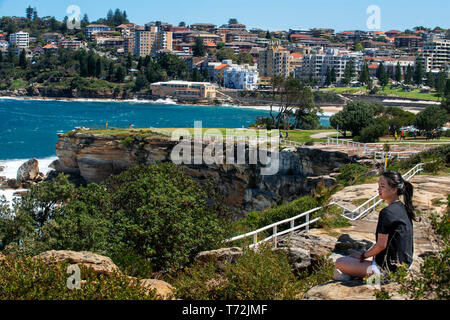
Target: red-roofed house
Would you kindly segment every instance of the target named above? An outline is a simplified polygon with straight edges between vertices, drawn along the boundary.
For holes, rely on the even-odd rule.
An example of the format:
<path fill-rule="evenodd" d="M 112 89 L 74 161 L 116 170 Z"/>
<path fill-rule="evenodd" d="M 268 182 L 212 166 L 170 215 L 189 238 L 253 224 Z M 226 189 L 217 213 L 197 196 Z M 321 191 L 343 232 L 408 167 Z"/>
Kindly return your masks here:
<path fill-rule="evenodd" d="M 56 45 L 52 44 L 48 44 L 43 47 L 41 48 L 44 49 L 47 53 L 47 51 L 51 51 L 55 52 L 59 49 L 58 48 Z"/>

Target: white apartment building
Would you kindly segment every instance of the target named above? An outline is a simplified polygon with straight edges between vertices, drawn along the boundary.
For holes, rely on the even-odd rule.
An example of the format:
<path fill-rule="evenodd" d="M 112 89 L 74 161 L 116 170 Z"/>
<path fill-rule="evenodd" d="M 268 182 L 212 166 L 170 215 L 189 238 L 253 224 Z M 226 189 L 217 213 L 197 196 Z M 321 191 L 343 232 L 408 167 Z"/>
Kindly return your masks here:
<path fill-rule="evenodd" d="M 346 66 L 352 58 L 354 62 L 355 72 L 360 72 L 362 65 L 363 53 L 359 52 L 353 52 L 345 50 L 329 48 L 325 53 L 313 54 L 308 54 L 304 55 L 302 65 L 297 67 L 295 71 L 295 76 L 303 80 L 308 80 L 312 75 L 312 78 L 322 83 L 325 82 L 327 70 L 328 67 L 331 70 L 335 68 L 337 82 L 340 81 L 344 76 Z"/>
<path fill-rule="evenodd" d="M 29 33 L 21 31 L 19 31 L 19 32 L 11 34 L 10 37 L 10 45 L 12 46 L 16 45 L 18 47 L 16 48 L 24 49 L 28 48 L 30 40 Z"/>
<path fill-rule="evenodd" d="M 229 68 L 225 69 L 224 74 L 224 86 L 227 88 L 247 90 L 256 90 L 259 80 L 259 74 L 257 66 L 242 65 L 238 65 L 233 64 Z"/>
<path fill-rule="evenodd" d="M 438 39 L 433 40 L 425 43 L 422 52 L 417 59 L 422 63 L 425 72 L 433 71 L 438 72 L 441 68 L 445 68 L 446 65 L 450 65 L 450 40 Z"/>
<path fill-rule="evenodd" d="M 105 25 L 100 25 L 92 24 L 85 27 L 85 34 L 87 39 L 91 39 L 94 34 L 103 31 L 110 31 L 111 29 L 111 28 Z"/>

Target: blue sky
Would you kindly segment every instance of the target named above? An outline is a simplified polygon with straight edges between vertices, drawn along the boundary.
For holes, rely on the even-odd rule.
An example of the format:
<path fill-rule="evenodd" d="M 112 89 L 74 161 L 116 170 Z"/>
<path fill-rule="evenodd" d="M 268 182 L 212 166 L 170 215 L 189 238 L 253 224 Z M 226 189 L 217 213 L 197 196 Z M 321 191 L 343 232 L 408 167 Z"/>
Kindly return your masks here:
<path fill-rule="evenodd" d="M 325 0 L 196 0 L 132 0 L 126 1 L 118 0 L 0 0 L 0 16 L 24 16 L 26 7 L 30 5 L 37 8 L 39 16 L 51 15 L 62 21 L 67 9 L 71 5 L 79 5 L 82 14 L 87 13 L 91 21 L 106 16 L 108 9 L 120 8 L 127 11 L 128 16 L 133 23 L 144 24 L 151 21 L 159 20 L 176 25 L 182 20 L 188 24 L 199 23 L 212 23 L 218 25 L 226 23 L 229 18 L 236 18 L 242 23 L 246 24 L 248 28 L 261 28 L 265 30 L 286 30 L 293 28 L 330 27 L 338 31 L 352 30 L 356 29 L 367 30 L 366 22 L 369 17 L 365 10 L 371 5 L 378 5 L 381 10 L 381 30 L 396 29 L 402 30 L 418 26 L 450 28 L 450 0 L 341 0 L 337 1 Z"/>

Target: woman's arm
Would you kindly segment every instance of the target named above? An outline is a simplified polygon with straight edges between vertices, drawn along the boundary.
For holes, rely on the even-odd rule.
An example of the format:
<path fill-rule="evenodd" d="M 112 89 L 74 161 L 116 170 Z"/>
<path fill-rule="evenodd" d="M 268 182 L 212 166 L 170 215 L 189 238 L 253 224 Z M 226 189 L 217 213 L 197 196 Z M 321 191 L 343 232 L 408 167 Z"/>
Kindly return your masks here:
<path fill-rule="evenodd" d="M 388 234 L 384 234 L 378 233 L 378 240 L 375 245 L 370 248 L 369 250 L 364 253 L 364 256 L 361 256 L 361 260 L 363 258 L 365 259 L 370 257 L 375 256 L 379 253 L 386 249 L 388 240 Z"/>

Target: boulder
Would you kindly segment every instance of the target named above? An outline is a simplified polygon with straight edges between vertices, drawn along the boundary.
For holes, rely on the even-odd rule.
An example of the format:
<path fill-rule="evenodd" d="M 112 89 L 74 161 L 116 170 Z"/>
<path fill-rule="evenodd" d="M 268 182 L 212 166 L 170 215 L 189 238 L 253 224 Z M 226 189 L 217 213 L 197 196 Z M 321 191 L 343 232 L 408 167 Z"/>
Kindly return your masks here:
<path fill-rule="evenodd" d="M 70 251 L 66 250 L 61 250 L 59 251 L 54 250 L 50 251 L 44 252 L 34 257 L 34 258 L 38 258 L 49 264 L 67 262 L 71 264 L 83 265 L 92 269 L 99 274 L 104 274 L 108 275 L 116 271 L 120 271 L 110 258 L 103 256 L 90 252 L 85 251 L 81 252 Z"/>
<path fill-rule="evenodd" d="M 21 186 L 19 182 L 15 179 L 8 179 L 6 182 L 6 184 L 9 188 L 16 189 L 20 188 Z"/>
<path fill-rule="evenodd" d="M 374 293 L 381 290 L 388 293 L 392 300 L 404 300 L 407 298 L 397 293 L 399 286 L 393 283 L 387 284 L 382 284 L 378 287 L 373 285 L 369 285 L 364 281 L 359 279 L 344 282 L 332 281 L 326 283 L 312 288 L 303 296 L 303 299 L 308 300 L 376 300 Z"/>
<path fill-rule="evenodd" d="M 2 172 L 3 171 L 5 167 L 4 166 L 0 166 L 0 172 Z"/>
<path fill-rule="evenodd" d="M 291 235 L 279 241 L 278 244 L 279 247 L 300 248 L 309 251 L 311 259 L 314 261 L 319 259 L 320 257 L 329 255 L 333 250 L 335 246 L 335 238 L 328 237 L 321 235 L 316 235 L 312 232 L 316 229 L 312 229 L 309 233 L 305 231 L 298 232 Z"/>
<path fill-rule="evenodd" d="M 147 289 L 152 290 L 156 290 L 156 295 L 160 298 L 165 300 L 170 299 L 172 299 L 174 295 L 174 287 L 165 281 L 153 279 L 144 279 L 140 281 L 141 286 L 142 286 Z"/>
<path fill-rule="evenodd" d="M 334 251 L 342 254 L 347 255 L 357 252 L 362 252 L 367 250 L 374 244 L 371 241 L 353 236 L 351 236 L 348 234 L 342 234 L 338 239 L 335 245 Z"/>
<path fill-rule="evenodd" d="M 19 183 L 21 183 L 31 181 L 36 179 L 39 175 L 39 171 L 38 160 L 37 160 L 33 158 L 29 160 L 20 166 L 17 172 L 17 176 L 16 178 Z"/>
<path fill-rule="evenodd" d="M 235 263 L 237 259 L 243 255 L 242 249 L 237 247 L 231 248 L 223 248 L 216 250 L 200 252 L 195 258 L 195 262 L 204 262 L 213 261 L 217 262 L 219 266 L 223 266 L 225 262 L 226 263 Z"/>
<path fill-rule="evenodd" d="M 300 248 L 298 248 L 294 247 L 290 248 L 284 247 L 286 248 L 276 248 L 272 250 L 275 251 L 282 251 L 286 253 L 288 257 L 290 263 L 291 263 L 293 271 L 301 272 L 307 269 L 311 264 L 311 259 L 310 252 L 307 250 Z"/>

